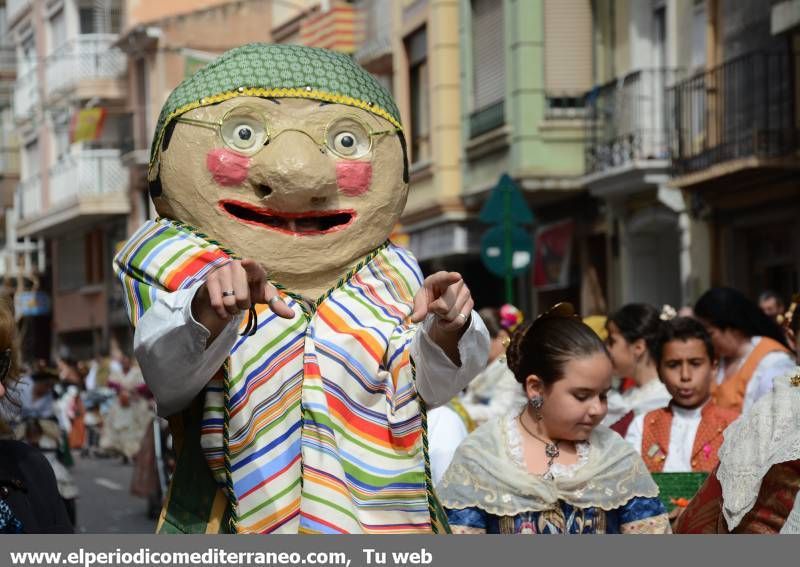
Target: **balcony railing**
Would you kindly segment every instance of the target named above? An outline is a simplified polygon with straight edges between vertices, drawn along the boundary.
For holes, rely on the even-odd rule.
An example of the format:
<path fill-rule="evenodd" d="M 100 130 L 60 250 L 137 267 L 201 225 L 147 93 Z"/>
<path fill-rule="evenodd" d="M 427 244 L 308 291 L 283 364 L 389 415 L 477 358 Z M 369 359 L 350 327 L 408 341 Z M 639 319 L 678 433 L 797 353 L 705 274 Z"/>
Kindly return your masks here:
<path fill-rule="evenodd" d="M 669 160 L 668 118 L 670 113 L 667 104 L 666 88 L 674 82 L 678 75 L 678 70 L 659 68 L 638 70 L 607 84 L 596 87 L 586 94 L 586 109 L 587 129 L 585 158 L 587 174 L 596 173 L 646 160 Z"/>
<path fill-rule="evenodd" d="M 774 157 L 788 154 L 799 147 L 800 134 L 796 125 L 796 76 L 794 72 L 800 62 L 800 54 L 754 52 L 732 60 L 708 71 L 696 75 L 675 85 L 669 92 L 674 114 L 671 120 L 671 153 L 676 173 L 689 173 L 705 169 L 719 163 L 746 157 Z"/>
<path fill-rule="evenodd" d="M 57 208 L 66 206 L 80 199 L 96 197 L 109 194 L 118 194 L 126 191 L 128 184 L 128 171 L 122 166 L 119 149 L 98 149 L 96 150 L 81 150 L 73 154 L 67 154 L 50 169 L 50 207 Z"/>
<path fill-rule="evenodd" d="M 37 73 L 37 69 L 33 67 L 17 78 L 14 90 L 14 115 L 16 119 L 23 119 L 31 115 L 39 100 Z"/>
<path fill-rule="evenodd" d="M 56 50 L 48 57 L 46 72 L 47 87 L 48 95 L 57 92 L 69 90 L 81 81 L 89 79 L 117 78 L 123 74 L 126 68 L 126 58 L 123 51 L 111 45 L 117 40 L 118 36 L 114 34 L 85 34 L 71 40 Z"/>

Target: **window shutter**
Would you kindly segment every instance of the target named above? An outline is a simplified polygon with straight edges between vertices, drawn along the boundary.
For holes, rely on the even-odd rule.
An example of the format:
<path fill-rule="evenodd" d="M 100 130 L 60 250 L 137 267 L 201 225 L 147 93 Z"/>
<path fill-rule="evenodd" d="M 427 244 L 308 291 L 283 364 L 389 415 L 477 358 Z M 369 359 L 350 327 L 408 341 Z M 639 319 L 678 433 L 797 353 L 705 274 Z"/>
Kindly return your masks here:
<path fill-rule="evenodd" d="M 592 23 L 591 2 L 587 0 L 545 0 L 544 27 L 545 53 L 545 85 L 546 95 L 550 97 L 578 97 L 592 88 Z"/>
<path fill-rule="evenodd" d="M 481 110 L 504 99 L 505 92 L 505 76 L 503 8 L 503 2 L 495 0 L 472 0 L 473 76 L 473 111 Z"/>

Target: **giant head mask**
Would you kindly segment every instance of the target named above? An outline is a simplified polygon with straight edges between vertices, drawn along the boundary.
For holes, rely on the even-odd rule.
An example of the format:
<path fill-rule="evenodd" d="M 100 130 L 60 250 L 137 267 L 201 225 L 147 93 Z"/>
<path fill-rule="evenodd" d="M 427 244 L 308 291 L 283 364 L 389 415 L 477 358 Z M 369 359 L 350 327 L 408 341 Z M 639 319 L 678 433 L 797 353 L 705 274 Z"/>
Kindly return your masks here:
<path fill-rule="evenodd" d="M 397 109 L 389 93 L 374 78 L 343 54 L 302 46 L 251 44 L 229 51 L 175 88 L 161 111 L 152 148 L 149 175 L 152 196 L 159 215 L 189 224 L 242 256 L 260 261 L 272 279 L 309 298 L 316 298 L 337 281 L 358 260 L 385 241 L 401 213 L 407 196 L 407 168 L 405 146 Z"/>

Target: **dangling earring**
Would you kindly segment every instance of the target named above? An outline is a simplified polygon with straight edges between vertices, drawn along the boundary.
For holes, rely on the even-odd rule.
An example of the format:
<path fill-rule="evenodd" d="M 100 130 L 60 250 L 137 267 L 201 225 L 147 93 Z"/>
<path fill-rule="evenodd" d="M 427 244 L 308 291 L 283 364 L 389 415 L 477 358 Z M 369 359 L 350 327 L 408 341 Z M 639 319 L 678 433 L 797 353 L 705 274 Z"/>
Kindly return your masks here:
<path fill-rule="evenodd" d="M 537 421 L 542 420 L 541 410 L 543 406 L 543 400 L 542 396 L 537 395 L 529 399 L 529 403 L 533 411 L 535 417 Z"/>

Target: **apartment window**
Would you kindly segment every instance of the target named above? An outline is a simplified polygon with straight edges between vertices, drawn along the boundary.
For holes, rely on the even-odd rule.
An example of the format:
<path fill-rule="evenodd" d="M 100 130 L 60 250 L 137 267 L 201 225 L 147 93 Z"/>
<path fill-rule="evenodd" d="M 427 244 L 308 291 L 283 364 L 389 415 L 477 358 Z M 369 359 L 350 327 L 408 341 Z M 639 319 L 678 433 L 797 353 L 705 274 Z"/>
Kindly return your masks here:
<path fill-rule="evenodd" d="M 49 51 L 51 53 L 57 50 L 67 42 L 67 33 L 66 20 L 63 7 L 57 11 L 49 20 L 49 36 L 50 40 Z"/>
<path fill-rule="evenodd" d="M 67 261 L 60 261 L 58 264 L 58 280 L 57 282 L 59 291 L 67 291 L 76 290 L 86 285 L 86 260 L 85 256 L 86 250 L 84 238 L 63 238 L 58 240 L 57 244 L 58 252 L 58 257 L 64 259 L 70 259 Z"/>
<path fill-rule="evenodd" d="M 69 258 L 69 261 L 59 262 L 58 271 L 58 290 L 63 291 L 77 290 L 88 285 L 95 285 L 102 284 L 105 276 L 104 262 L 104 231 L 100 227 L 83 234 L 76 238 L 63 238 L 58 241 L 58 258 Z"/>
<path fill-rule="evenodd" d="M 103 229 L 97 228 L 86 234 L 84 239 L 85 253 L 85 280 L 88 285 L 95 285 L 103 283 L 104 273 L 104 264 L 103 247 L 105 233 Z"/>
<path fill-rule="evenodd" d="M 411 155 L 413 164 L 429 160 L 431 156 L 430 143 L 429 83 L 429 71 L 427 57 L 427 35 L 425 27 L 409 36 L 406 41 L 409 66 L 411 115 Z"/>
<path fill-rule="evenodd" d="M 84 1 L 79 6 L 79 12 L 80 34 L 110 33 L 115 34 L 120 32 L 122 17 L 122 9 L 120 0 L 108 0 L 99 2 Z"/>
<path fill-rule="evenodd" d="M 136 92 L 135 131 L 135 145 L 137 149 L 147 147 L 149 131 L 147 126 L 147 122 L 150 112 L 149 89 L 149 79 L 147 63 L 144 57 L 136 60 L 135 69 Z"/>
<path fill-rule="evenodd" d="M 80 34 L 92 34 L 98 32 L 96 23 L 95 8 L 91 5 L 81 5 L 79 8 L 79 16 Z"/>
<path fill-rule="evenodd" d="M 701 1 L 695 0 L 692 10 L 691 45 L 690 65 L 693 72 L 704 70 L 706 63 L 706 38 L 707 16 L 705 2 Z"/>
<path fill-rule="evenodd" d="M 544 41 L 545 45 L 544 78 L 548 115 L 568 116 L 584 105 L 584 95 L 592 86 L 592 10 L 591 3 L 584 0 L 545 0 L 544 9 Z"/>
<path fill-rule="evenodd" d="M 506 75 L 505 71 L 503 3 L 492 0 L 471 0 L 472 48 L 472 111 L 470 119 L 470 137 L 476 136 L 503 125 L 505 121 L 504 108 L 505 86 Z"/>
<path fill-rule="evenodd" d="M 20 45 L 20 56 L 18 74 L 19 77 L 23 77 L 36 66 L 36 50 L 35 37 L 32 32 L 30 34 L 25 36 Z"/>
<path fill-rule="evenodd" d="M 70 138 L 69 134 L 71 114 L 65 109 L 53 109 L 51 112 L 52 130 L 52 162 L 57 163 L 69 152 L 70 146 Z"/>
<path fill-rule="evenodd" d="M 38 140 L 34 139 L 33 141 L 25 144 L 23 156 L 24 160 L 24 170 L 26 173 L 25 177 L 28 178 L 33 177 L 39 174 L 41 168 L 39 147 Z"/>
<path fill-rule="evenodd" d="M 54 130 L 54 137 L 55 161 L 57 162 L 61 161 L 64 156 L 69 153 L 70 142 L 69 139 L 69 129 L 67 125 L 58 125 Z"/>

